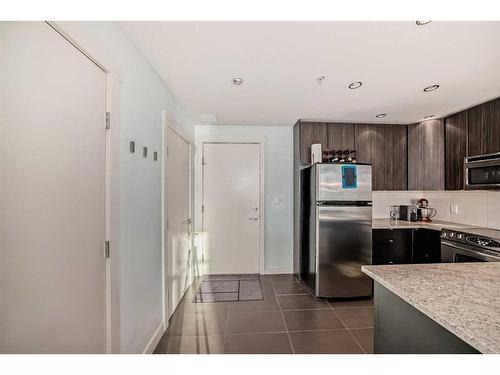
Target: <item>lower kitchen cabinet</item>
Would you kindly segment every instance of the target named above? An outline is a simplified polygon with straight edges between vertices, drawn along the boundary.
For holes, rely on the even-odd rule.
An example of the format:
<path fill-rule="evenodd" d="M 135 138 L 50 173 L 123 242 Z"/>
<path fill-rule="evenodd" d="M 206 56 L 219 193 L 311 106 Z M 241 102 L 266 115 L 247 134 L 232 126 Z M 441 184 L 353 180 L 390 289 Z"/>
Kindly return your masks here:
<path fill-rule="evenodd" d="M 440 252 L 440 231 L 429 229 L 419 229 L 417 228 L 413 230 L 413 263 L 439 263 L 441 259 Z"/>
<path fill-rule="evenodd" d="M 372 231 L 372 244 L 373 264 L 377 265 L 386 264 L 405 264 L 412 263 L 412 229 L 377 229 Z"/>
<path fill-rule="evenodd" d="M 423 263 L 440 263 L 440 231 L 430 229 L 418 228 L 413 229 L 376 229 L 372 231 L 372 244 L 373 264 L 379 265 L 384 264 L 400 264 Z"/>

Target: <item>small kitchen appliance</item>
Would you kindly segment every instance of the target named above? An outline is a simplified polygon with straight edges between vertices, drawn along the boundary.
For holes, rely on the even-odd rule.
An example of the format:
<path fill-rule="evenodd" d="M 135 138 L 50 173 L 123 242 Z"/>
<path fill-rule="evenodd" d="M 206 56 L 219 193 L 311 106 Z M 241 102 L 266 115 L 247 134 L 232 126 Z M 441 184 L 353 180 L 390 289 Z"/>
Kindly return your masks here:
<path fill-rule="evenodd" d="M 465 171 L 464 176 L 465 179 L 464 184 L 466 190 L 479 189 L 491 190 L 492 189 L 500 189 L 500 153 L 496 153 L 476 156 L 465 157 L 464 167 Z"/>
<path fill-rule="evenodd" d="M 426 208 L 418 208 L 418 216 L 419 216 L 421 221 L 427 222 L 431 222 L 432 221 L 431 218 L 435 216 L 437 214 L 437 210 L 435 208 L 431 208 L 430 207 Z"/>
<path fill-rule="evenodd" d="M 428 222 L 432 222 L 431 218 L 435 216 L 437 214 L 437 210 L 434 208 L 428 207 L 429 204 L 427 199 L 423 198 L 418 200 L 417 205 L 417 219 L 421 221 Z"/>
<path fill-rule="evenodd" d="M 412 222 L 416 222 L 417 220 L 417 212 L 418 208 L 417 206 L 405 205 L 400 205 L 399 208 L 399 219 L 402 220 Z"/>

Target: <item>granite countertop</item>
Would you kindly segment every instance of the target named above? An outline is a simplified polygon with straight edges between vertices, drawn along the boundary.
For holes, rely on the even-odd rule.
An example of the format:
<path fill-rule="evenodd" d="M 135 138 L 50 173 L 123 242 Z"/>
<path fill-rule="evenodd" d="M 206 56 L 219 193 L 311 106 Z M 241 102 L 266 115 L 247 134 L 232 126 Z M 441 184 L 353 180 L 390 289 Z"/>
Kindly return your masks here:
<path fill-rule="evenodd" d="M 363 266 L 362 271 L 386 288 L 482 353 L 500 353 L 500 262 L 488 263 L 459 263 Z"/>
<path fill-rule="evenodd" d="M 500 240 L 500 230 L 493 229 L 457 223 L 441 221 L 424 222 L 420 221 L 414 222 L 410 222 L 402 220 L 393 221 L 388 218 L 377 218 L 372 220 L 372 229 L 399 229 L 420 228 L 424 228 L 438 230 L 447 229 L 461 231 L 473 234 L 480 235 Z"/>

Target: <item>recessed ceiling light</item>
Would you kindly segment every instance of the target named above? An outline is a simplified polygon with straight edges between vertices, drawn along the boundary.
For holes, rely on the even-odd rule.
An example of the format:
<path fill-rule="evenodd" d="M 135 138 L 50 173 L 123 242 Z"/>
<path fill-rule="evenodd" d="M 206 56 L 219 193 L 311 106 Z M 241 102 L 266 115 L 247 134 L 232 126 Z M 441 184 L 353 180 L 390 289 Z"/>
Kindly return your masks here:
<path fill-rule="evenodd" d="M 416 25 L 419 26 L 423 26 L 428 24 L 433 21 L 416 21 Z"/>
<path fill-rule="evenodd" d="M 388 115 L 385 113 L 379 113 L 381 114 L 377 114 L 376 117 L 377 118 L 384 118 Z"/>
<path fill-rule="evenodd" d="M 428 86 L 423 89 L 424 92 L 430 92 L 435 90 L 439 88 L 440 86 L 438 84 L 434 84 L 429 86 Z"/>
<path fill-rule="evenodd" d="M 423 118 L 424 119 L 428 119 L 433 118 L 436 116 L 434 115 L 428 115 Z"/>
<path fill-rule="evenodd" d="M 359 82 L 354 82 L 349 85 L 348 87 L 351 89 L 356 89 L 362 86 L 362 82 L 357 81 Z"/>
<path fill-rule="evenodd" d="M 241 78 L 233 78 L 232 81 L 233 85 L 238 86 L 243 84 L 244 80 Z"/>
<path fill-rule="evenodd" d="M 321 75 L 323 76 L 320 76 L 316 79 L 318 84 L 319 85 L 320 85 L 325 81 L 326 77 L 327 76 Z"/>

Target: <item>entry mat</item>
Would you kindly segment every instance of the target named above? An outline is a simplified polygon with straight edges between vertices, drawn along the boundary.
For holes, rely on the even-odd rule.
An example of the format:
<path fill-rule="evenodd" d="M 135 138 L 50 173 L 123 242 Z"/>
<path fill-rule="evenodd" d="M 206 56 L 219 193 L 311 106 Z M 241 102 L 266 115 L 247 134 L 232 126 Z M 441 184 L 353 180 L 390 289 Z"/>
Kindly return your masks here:
<path fill-rule="evenodd" d="M 263 300 L 263 295 L 259 274 L 235 274 L 231 275 L 227 275 L 205 275 L 203 278 L 193 302 L 197 303 L 212 302 L 250 301 Z"/>

